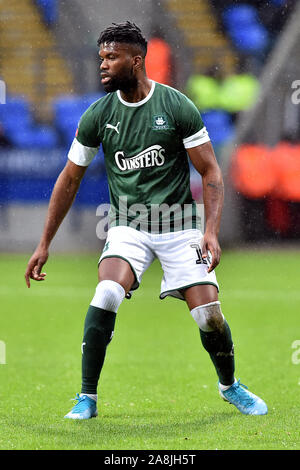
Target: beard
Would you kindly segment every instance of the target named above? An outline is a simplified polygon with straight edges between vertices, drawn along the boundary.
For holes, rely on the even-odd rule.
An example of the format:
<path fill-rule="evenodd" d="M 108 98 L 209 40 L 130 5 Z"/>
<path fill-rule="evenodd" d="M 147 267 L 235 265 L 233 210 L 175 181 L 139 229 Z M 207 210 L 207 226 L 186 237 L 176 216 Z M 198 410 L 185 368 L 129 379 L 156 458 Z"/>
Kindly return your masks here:
<path fill-rule="evenodd" d="M 126 94 L 127 93 L 133 89 L 137 87 L 138 80 L 137 79 L 134 75 L 132 70 L 131 70 L 125 74 L 116 76 L 110 76 L 110 79 L 108 83 L 102 85 L 104 89 L 104 91 L 108 93 L 113 92 L 120 90 Z"/>

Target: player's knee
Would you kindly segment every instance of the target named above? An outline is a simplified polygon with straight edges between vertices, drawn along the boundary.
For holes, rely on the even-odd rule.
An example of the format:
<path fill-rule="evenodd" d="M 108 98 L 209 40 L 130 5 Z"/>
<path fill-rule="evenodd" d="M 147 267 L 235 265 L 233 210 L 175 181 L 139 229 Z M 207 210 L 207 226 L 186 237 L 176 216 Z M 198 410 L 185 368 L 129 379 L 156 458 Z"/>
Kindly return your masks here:
<path fill-rule="evenodd" d="M 205 332 L 218 331 L 222 331 L 224 324 L 225 319 L 222 313 L 219 301 L 215 301 L 207 304 L 198 306 L 191 311 L 192 316 L 201 330 Z"/>
<path fill-rule="evenodd" d="M 116 313 L 123 300 L 125 296 L 125 291 L 123 287 L 118 283 L 114 281 L 108 280 L 103 280 L 97 285 L 95 294 L 91 302 L 91 305 L 102 309 Z"/>

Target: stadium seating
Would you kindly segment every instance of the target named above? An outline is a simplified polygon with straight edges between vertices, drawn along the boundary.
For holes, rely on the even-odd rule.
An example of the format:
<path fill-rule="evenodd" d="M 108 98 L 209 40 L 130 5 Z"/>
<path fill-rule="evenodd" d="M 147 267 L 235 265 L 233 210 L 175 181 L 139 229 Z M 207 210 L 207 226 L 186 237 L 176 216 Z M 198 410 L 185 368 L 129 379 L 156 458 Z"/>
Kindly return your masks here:
<path fill-rule="evenodd" d="M 56 147 L 58 144 L 58 139 L 55 130 L 50 126 L 41 126 L 34 123 L 31 112 L 29 102 L 22 97 L 14 96 L 8 97 L 6 105 L 0 107 L 0 120 L 6 135 L 12 144 L 18 148 L 39 148 L 48 149 Z"/>
<path fill-rule="evenodd" d="M 257 10 L 254 6 L 247 4 L 242 4 L 240 5 L 234 5 L 226 8 L 223 14 L 223 20 L 225 27 L 229 30 L 237 28 L 243 28 L 247 27 L 252 24 L 256 24 L 258 20 L 258 15 Z"/>
<path fill-rule="evenodd" d="M 174 31 L 166 31 L 166 39 L 173 37 L 173 44 L 175 46 L 173 58 L 175 67 L 184 71 L 185 67 L 189 63 L 195 73 L 204 73 L 216 65 L 216 62 L 225 74 L 234 73 L 236 66 L 236 55 L 227 36 L 220 27 L 211 4 L 211 0 L 186 0 L 182 1 L 174 0 L 169 0 L 161 3 L 165 10 L 169 12 L 170 24 L 175 26 Z M 182 50 L 183 58 L 178 54 L 183 46 Z M 165 26 L 162 22 L 162 31 L 166 30 Z"/>
<path fill-rule="evenodd" d="M 85 109 L 78 97 L 69 96 L 65 96 L 54 100 L 53 106 L 54 112 L 54 123 L 58 132 L 59 132 L 64 145 L 68 146 L 72 141 L 75 135 L 76 130 L 79 120 Z"/>
<path fill-rule="evenodd" d="M 86 109 L 92 104 L 98 100 L 102 97 L 106 95 L 105 94 L 104 92 L 90 92 L 92 93 L 87 93 L 80 96 L 80 99 L 85 107 L 86 107 Z"/>
<path fill-rule="evenodd" d="M 11 141 L 16 147 L 24 149 L 52 149 L 58 147 L 58 138 L 56 133 L 51 126 L 33 126 L 35 127 L 21 128 L 17 128 L 12 132 L 7 134 Z"/>
<path fill-rule="evenodd" d="M 202 118 L 210 136 L 212 143 L 217 146 L 221 145 L 233 138 L 234 132 L 234 127 L 231 120 L 231 115 L 224 111 L 215 110 L 202 113 Z"/>
<path fill-rule="evenodd" d="M 243 53 L 247 53 L 251 54 L 260 53 L 267 49 L 269 42 L 269 35 L 267 30 L 259 19 L 257 10 L 254 6 L 246 4 L 231 6 L 224 11 L 223 16 L 223 22 L 228 34 L 233 42 L 236 48 Z"/>
<path fill-rule="evenodd" d="M 245 29 L 232 29 L 229 33 L 234 44 L 236 48 L 240 50 L 243 53 L 255 54 L 256 53 L 260 54 L 267 49 L 269 42 L 269 37 L 268 33 L 266 29 L 263 25 L 258 24 L 254 25 L 250 25 Z"/>
<path fill-rule="evenodd" d="M 29 102 L 24 98 L 20 96 L 8 96 L 6 106 L 0 106 L 0 121 L 6 136 L 14 147 L 28 149 L 32 148 L 51 149 L 61 146 L 68 147 L 74 138 L 79 119 L 89 106 L 104 95 L 100 92 L 98 93 L 90 93 L 83 95 L 71 96 L 69 95 L 60 97 L 54 101 L 53 106 L 55 119 L 54 120 L 54 125 L 38 125 L 33 118 Z"/>
<path fill-rule="evenodd" d="M 50 25 L 54 24 L 57 20 L 58 16 L 58 5 L 57 0 L 36 0 L 37 5 L 39 6 L 42 12 L 44 21 L 49 25 Z"/>
<path fill-rule="evenodd" d="M 78 123 L 82 115 L 92 103 L 103 96 L 103 93 L 99 92 L 100 93 L 91 93 L 89 94 L 72 96 L 70 95 L 62 96 L 54 100 L 53 104 L 54 114 L 54 124 L 61 137 L 63 144 L 68 147 L 74 138 Z"/>
<path fill-rule="evenodd" d="M 0 106 L 0 119 L 4 128 L 5 132 L 10 133 L 16 128 L 27 127 L 31 126 L 33 122 L 29 104 L 27 100 L 22 97 L 16 96 L 8 96 L 6 102 L 5 106 Z"/>
<path fill-rule="evenodd" d="M 23 95 L 29 100 L 33 107 L 36 119 L 49 122 L 52 116 L 51 105 L 53 98 L 61 94 L 69 93 L 75 86 L 72 71 L 59 45 L 59 41 L 55 31 L 48 27 L 42 17 L 41 10 L 34 0 L 11 0 L 0 2 L 0 17 L 4 19 L 1 23 L 0 46 L 1 68 L 1 78 L 7 85 L 7 91 L 12 94 Z"/>

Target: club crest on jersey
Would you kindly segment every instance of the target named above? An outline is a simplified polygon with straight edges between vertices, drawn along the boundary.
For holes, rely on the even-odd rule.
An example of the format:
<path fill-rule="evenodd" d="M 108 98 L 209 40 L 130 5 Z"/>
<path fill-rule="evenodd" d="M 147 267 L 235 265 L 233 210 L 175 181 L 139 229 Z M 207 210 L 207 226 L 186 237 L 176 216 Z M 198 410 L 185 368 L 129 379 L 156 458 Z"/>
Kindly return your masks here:
<path fill-rule="evenodd" d="M 153 122 L 152 129 L 156 130 L 160 130 L 169 129 L 169 126 L 167 118 L 164 114 L 159 114 L 161 115 L 157 115 L 153 116 Z"/>
<path fill-rule="evenodd" d="M 115 153 L 115 160 L 118 167 L 121 171 L 134 170 L 151 167 L 159 167 L 163 165 L 165 161 L 165 149 L 159 145 L 154 145 L 131 157 L 127 157 L 123 151 L 119 151 Z"/>

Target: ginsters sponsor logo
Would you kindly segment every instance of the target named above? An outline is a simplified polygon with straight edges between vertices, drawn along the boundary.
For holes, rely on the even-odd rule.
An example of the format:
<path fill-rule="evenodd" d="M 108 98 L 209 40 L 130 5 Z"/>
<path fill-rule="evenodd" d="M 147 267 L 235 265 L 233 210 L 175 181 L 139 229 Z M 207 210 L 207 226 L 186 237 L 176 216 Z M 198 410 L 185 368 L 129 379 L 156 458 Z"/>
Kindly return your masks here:
<path fill-rule="evenodd" d="M 115 153 L 115 160 L 118 167 L 121 171 L 134 170 L 151 167 L 159 167 L 163 165 L 165 161 L 165 149 L 159 145 L 154 145 L 139 153 L 139 154 L 132 157 L 127 157 L 123 151 L 119 151 Z"/>

